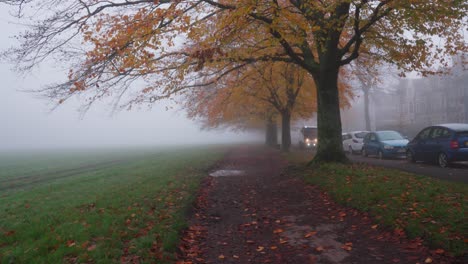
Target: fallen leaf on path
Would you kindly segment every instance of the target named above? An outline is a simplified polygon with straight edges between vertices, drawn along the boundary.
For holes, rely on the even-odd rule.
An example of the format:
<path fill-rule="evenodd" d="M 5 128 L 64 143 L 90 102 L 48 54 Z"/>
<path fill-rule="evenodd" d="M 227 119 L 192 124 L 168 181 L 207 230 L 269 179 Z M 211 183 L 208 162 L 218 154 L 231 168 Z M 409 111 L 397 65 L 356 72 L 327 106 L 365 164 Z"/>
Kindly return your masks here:
<path fill-rule="evenodd" d="M 435 252 L 437 254 L 443 254 L 445 251 L 442 249 L 436 249 Z"/>
<path fill-rule="evenodd" d="M 264 247 L 262 246 L 257 246 L 259 247 L 255 250 L 258 252 L 265 250 L 264 249 Z"/>
<path fill-rule="evenodd" d="M 379 226 L 377 225 L 372 225 L 371 228 L 373 229 L 375 229 Z"/>
<path fill-rule="evenodd" d="M 239 259 L 239 256 L 237 255 L 233 255 L 233 258 L 238 259 Z"/>
<path fill-rule="evenodd" d="M 287 240 L 281 239 L 280 240 L 280 244 L 284 244 L 288 242 Z"/>
<path fill-rule="evenodd" d="M 322 246 L 319 246 L 314 249 L 318 252 L 320 252 L 324 251 L 324 248 Z"/>
<path fill-rule="evenodd" d="M 276 250 L 277 248 L 277 246 L 271 246 L 270 249 L 272 250 Z"/>
<path fill-rule="evenodd" d="M 225 256 L 221 254 L 221 255 L 218 256 L 218 259 L 224 260 L 225 258 Z"/>
<path fill-rule="evenodd" d="M 308 233 L 303 237 L 308 238 L 316 234 L 318 232 L 316 231 L 312 231 Z"/>
<path fill-rule="evenodd" d="M 281 233 L 285 231 L 284 230 L 279 228 L 280 229 L 276 229 L 272 232 L 275 234 Z"/>
<path fill-rule="evenodd" d="M 347 251 L 351 251 L 352 249 L 353 242 L 352 244 L 352 242 L 348 242 L 344 244 L 341 248 Z"/>
<path fill-rule="evenodd" d="M 433 261 L 429 256 L 427 259 L 426 257 L 425 263 L 432 263 Z"/>

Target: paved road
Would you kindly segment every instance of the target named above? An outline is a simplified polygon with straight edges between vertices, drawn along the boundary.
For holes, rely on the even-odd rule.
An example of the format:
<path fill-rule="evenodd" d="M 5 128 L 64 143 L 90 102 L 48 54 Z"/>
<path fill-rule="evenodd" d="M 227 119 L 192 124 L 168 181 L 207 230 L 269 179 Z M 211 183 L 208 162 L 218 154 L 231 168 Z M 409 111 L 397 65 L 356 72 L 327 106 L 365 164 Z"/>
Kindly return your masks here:
<path fill-rule="evenodd" d="M 347 155 L 354 162 L 363 163 L 390 168 L 398 169 L 401 170 L 421 175 L 425 175 L 443 180 L 458 182 L 468 184 L 468 163 L 460 163 L 454 164 L 449 168 L 441 168 L 434 164 L 420 162 L 416 163 L 410 163 L 403 159 L 388 159 L 380 160 L 375 157 L 363 157 L 359 155 Z"/>

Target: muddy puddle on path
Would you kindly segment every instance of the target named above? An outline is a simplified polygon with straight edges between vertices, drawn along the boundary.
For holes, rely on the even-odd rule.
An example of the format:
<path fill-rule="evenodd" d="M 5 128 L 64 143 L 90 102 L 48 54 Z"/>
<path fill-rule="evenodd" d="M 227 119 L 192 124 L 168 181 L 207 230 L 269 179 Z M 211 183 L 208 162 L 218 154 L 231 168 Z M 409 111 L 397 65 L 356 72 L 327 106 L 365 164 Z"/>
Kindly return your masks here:
<path fill-rule="evenodd" d="M 245 174 L 245 172 L 241 170 L 218 170 L 209 174 L 210 176 L 215 177 L 222 177 L 237 176 L 241 176 Z"/>

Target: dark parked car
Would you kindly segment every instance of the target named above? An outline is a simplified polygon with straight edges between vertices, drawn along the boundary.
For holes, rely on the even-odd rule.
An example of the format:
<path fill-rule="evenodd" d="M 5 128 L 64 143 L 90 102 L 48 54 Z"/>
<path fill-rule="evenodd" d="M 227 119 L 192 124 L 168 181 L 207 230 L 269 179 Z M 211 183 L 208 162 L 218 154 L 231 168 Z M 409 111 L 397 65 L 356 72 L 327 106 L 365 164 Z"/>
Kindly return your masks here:
<path fill-rule="evenodd" d="M 369 155 L 377 155 L 380 159 L 385 158 L 393 158 L 404 157 L 406 154 L 406 146 L 409 141 L 405 138 L 404 138 L 398 131 L 381 131 L 371 132 L 366 135 L 363 142 L 362 155 L 367 157 Z"/>
<path fill-rule="evenodd" d="M 440 167 L 447 167 L 452 161 L 468 161 L 468 124 L 442 124 L 428 127 L 424 129 L 408 144 L 407 159 L 412 162 L 419 161 L 437 162 Z"/>

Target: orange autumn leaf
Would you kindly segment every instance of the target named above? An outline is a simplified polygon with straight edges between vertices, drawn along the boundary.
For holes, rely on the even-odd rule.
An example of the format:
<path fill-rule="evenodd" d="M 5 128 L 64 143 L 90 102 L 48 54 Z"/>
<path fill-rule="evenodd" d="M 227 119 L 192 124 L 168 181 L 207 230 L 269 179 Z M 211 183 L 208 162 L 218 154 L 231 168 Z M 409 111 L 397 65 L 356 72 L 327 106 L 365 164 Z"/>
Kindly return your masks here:
<path fill-rule="evenodd" d="M 351 251 L 352 249 L 353 244 L 352 242 L 348 242 L 344 244 L 341 248 L 347 251 Z"/>
<path fill-rule="evenodd" d="M 282 229 L 275 229 L 273 232 L 274 234 L 278 234 L 284 232 L 284 230 Z"/>
<path fill-rule="evenodd" d="M 87 251 L 91 251 L 95 250 L 97 246 L 94 244 L 92 245 L 91 245 L 87 247 Z"/>
<path fill-rule="evenodd" d="M 68 248 L 69 247 L 72 247 L 76 245 L 75 241 L 73 240 L 67 240 L 66 244 Z"/>

